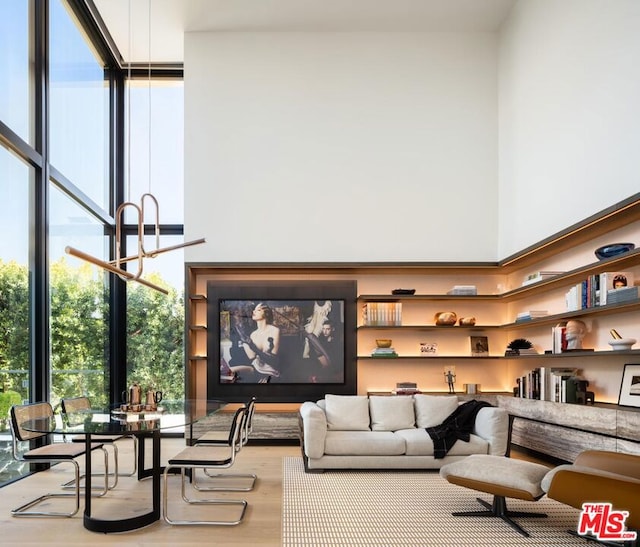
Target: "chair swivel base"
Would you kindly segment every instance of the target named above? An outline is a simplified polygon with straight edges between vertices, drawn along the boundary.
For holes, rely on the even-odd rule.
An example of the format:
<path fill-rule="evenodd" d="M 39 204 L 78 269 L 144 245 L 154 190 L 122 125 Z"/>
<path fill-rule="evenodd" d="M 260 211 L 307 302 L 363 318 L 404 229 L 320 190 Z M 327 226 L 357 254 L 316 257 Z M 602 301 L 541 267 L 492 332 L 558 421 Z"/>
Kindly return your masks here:
<path fill-rule="evenodd" d="M 476 498 L 479 503 L 488 509 L 484 511 L 452 512 L 452 516 L 487 517 L 498 517 L 504 521 L 515 530 L 524 536 L 529 538 L 530 534 L 514 521 L 510 517 L 521 517 L 544 518 L 548 516 L 544 513 L 527 512 L 513 511 L 509 511 L 506 506 L 506 499 L 502 496 L 495 495 L 492 504 L 480 498 Z"/>

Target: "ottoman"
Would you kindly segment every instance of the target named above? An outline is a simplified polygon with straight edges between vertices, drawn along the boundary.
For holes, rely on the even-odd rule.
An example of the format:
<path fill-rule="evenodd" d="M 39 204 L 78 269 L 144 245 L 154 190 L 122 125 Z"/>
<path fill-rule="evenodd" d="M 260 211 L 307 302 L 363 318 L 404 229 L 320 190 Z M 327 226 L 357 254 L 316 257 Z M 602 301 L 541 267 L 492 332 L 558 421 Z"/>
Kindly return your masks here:
<path fill-rule="evenodd" d="M 492 505 L 480 498 L 476 500 L 488 509 L 484 511 L 455 512 L 451 515 L 458 516 L 499 517 L 524 536 L 529 538 L 529 534 L 510 517 L 547 517 L 545 513 L 513 512 L 508 510 L 505 503 L 507 497 L 531 501 L 537 501 L 545 494 L 541 487 L 541 481 L 548 472 L 550 468 L 540 464 L 500 456 L 488 455 L 470 455 L 462 460 L 444 465 L 440 470 L 440 476 L 444 478 L 450 483 L 494 495 Z"/>

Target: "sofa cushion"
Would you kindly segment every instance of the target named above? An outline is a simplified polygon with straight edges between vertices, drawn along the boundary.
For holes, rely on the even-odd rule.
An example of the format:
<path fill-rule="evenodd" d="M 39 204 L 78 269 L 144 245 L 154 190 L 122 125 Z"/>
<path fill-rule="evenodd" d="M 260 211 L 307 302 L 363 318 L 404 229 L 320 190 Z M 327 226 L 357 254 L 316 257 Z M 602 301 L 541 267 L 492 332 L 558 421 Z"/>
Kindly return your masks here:
<path fill-rule="evenodd" d="M 328 394 L 325 397 L 325 401 L 327 421 L 327 428 L 330 430 L 353 431 L 361 431 L 370 429 L 369 407 L 368 396 L 362 396 L 334 395 Z"/>
<path fill-rule="evenodd" d="M 395 431 L 401 429 L 411 428 L 415 426 L 414 404 L 411 396 L 369 396 L 369 407 L 371 422 L 371 429 L 374 431 Z"/>
<path fill-rule="evenodd" d="M 417 394 L 414 397 L 414 401 L 417 427 L 422 428 L 433 427 L 442 424 L 447 417 L 457 409 L 458 405 L 458 400 L 457 396 L 444 396 Z"/>
<path fill-rule="evenodd" d="M 413 428 L 396 431 L 395 435 L 404 439 L 406 446 L 406 455 L 411 456 L 432 456 L 434 452 L 433 442 L 426 430 L 421 428 Z M 471 433 L 469 442 L 457 440 L 448 452 L 447 456 L 464 456 L 474 454 L 487 454 L 489 449 L 489 442 Z"/>
<path fill-rule="evenodd" d="M 405 442 L 403 438 L 398 436 L 394 432 L 372 431 L 328 431 L 325 441 L 325 454 L 330 455 L 361 456 L 390 456 L 401 455 L 405 453 Z"/>

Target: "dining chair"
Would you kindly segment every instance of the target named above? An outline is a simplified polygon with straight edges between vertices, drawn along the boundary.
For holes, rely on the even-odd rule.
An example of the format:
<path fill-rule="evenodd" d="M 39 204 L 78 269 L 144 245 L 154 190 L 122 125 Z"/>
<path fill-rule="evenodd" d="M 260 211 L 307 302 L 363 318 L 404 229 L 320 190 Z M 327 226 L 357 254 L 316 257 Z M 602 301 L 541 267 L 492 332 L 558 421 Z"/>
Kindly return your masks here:
<path fill-rule="evenodd" d="M 214 473 L 210 468 L 205 468 L 204 473 L 208 478 L 213 479 L 205 484 L 197 481 L 197 474 L 194 470 L 192 477 L 192 484 L 195 489 L 201 491 L 250 491 L 254 488 L 257 477 L 255 474 L 240 474 Z M 240 441 L 235 449 L 238 453 L 247 443 L 250 435 L 253 429 L 253 418 L 255 411 L 256 398 L 252 397 L 244 408 L 245 416 Z M 195 441 L 195 446 L 224 446 L 228 445 L 228 434 L 224 438 L 219 431 L 211 431 L 204 434 Z"/>
<path fill-rule="evenodd" d="M 80 503 L 80 467 L 76 459 L 86 453 L 86 448 L 84 444 L 57 442 L 50 443 L 23 451 L 21 447 L 23 442 L 48 441 L 51 433 L 30 431 L 25 429 L 26 421 L 35 424 L 41 423 L 43 431 L 48 428 L 51 420 L 55 420 L 53 409 L 48 402 L 13 405 L 10 410 L 10 427 L 12 435 L 12 454 L 14 459 L 19 462 L 26 462 L 30 464 L 43 463 L 47 464 L 68 463 L 74 466 L 75 482 L 74 493 L 49 493 L 38 497 L 12 510 L 11 514 L 16 517 L 31 516 L 71 517 L 78 512 Z M 64 498 L 72 496 L 75 500 L 75 506 L 72 511 L 65 512 L 57 511 L 42 511 L 28 510 L 50 498 Z M 102 450 L 104 458 L 105 473 L 104 486 L 98 496 L 104 495 L 108 489 L 108 455 L 101 442 L 91 443 L 91 450 Z"/>
<path fill-rule="evenodd" d="M 117 484 L 119 476 L 129 477 L 135 475 L 137 471 L 137 438 L 132 435 L 115 434 L 117 435 L 101 435 L 99 438 L 101 442 L 113 448 L 114 464 L 114 483 L 110 485 L 110 489 L 114 488 Z M 133 471 L 126 473 L 119 473 L 119 464 L 118 449 L 115 443 L 123 439 L 131 439 L 133 443 Z M 75 412 L 87 411 L 92 409 L 90 398 L 82 396 L 83 397 L 65 398 L 61 399 L 61 411 L 64 418 L 68 420 L 68 415 Z M 73 442 L 85 442 L 85 435 L 75 435 L 69 439 Z M 94 474 L 93 476 L 102 475 L 100 474 Z"/>
<path fill-rule="evenodd" d="M 246 407 L 241 407 L 235 411 L 226 445 L 211 444 L 187 447 L 168 461 L 163 474 L 163 518 L 170 525 L 207 525 L 230 526 L 236 525 L 242 522 L 247 506 L 246 500 L 228 499 L 200 499 L 188 497 L 186 491 L 186 471 L 188 470 L 192 473 L 198 469 L 225 469 L 231 467 L 234 463 L 243 434 L 244 423 L 246 418 Z M 235 506 L 240 508 L 239 517 L 230 519 L 192 520 L 170 518 L 168 507 L 169 491 L 167 481 L 172 469 L 180 469 L 181 487 L 182 500 L 189 504 L 194 505 Z"/>

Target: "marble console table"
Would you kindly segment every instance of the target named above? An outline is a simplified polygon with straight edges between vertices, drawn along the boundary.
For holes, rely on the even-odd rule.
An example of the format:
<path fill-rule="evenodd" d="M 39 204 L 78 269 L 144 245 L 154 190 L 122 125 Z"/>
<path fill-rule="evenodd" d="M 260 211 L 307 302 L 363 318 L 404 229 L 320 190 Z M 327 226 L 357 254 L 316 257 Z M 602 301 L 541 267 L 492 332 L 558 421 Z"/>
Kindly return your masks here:
<path fill-rule="evenodd" d="M 512 443 L 571 463 L 579 453 L 587 449 L 593 449 L 635 453 L 640 454 L 640 409 L 609 404 L 583 405 L 550 402 L 504 396 L 498 396 L 498 406 L 504 408 L 514 417 L 512 435 Z"/>

